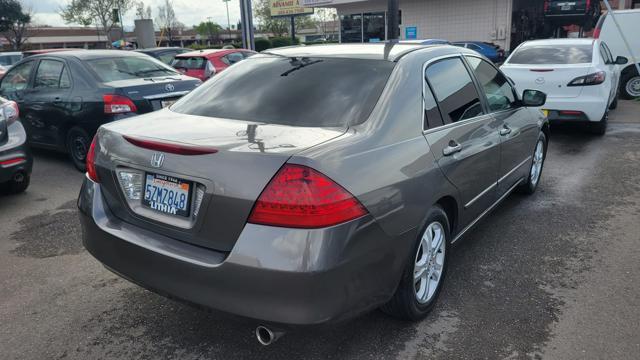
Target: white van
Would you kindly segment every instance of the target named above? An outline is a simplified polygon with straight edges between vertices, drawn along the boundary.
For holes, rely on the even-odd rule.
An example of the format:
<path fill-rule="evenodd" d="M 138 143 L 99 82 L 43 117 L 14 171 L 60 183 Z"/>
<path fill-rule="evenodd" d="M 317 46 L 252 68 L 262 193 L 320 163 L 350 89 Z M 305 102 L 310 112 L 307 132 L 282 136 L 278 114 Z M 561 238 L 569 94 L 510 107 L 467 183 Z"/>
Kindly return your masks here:
<path fill-rule="evenodd" d="M 640 77 L 634 64 L 633 59 L 626 47 L 610 14 L 605 13 L 600 18 L 594 31 L 594 38 L 598 38 L 607 43 L 614 58 L 618 56 L 623 56 L 629 58 L 629 63 L 621 67 L 620 90 L 619 94 L 623 98 L 627 99 L 640 97 Z M 636 57 L 635 61 L 640 62 L 640 9 L 634 9 L 632 10 L 618 10 L 614 11 L 615 16 L 633 52 Z"/>

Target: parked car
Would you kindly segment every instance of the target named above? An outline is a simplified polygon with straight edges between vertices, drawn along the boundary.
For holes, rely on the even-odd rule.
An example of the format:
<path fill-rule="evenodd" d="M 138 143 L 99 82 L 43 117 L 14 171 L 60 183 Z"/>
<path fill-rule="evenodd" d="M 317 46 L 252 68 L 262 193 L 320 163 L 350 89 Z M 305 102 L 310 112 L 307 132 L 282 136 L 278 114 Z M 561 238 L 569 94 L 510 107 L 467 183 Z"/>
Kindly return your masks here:
<path fill-rule="evenodd" d="M 574 24 L 582 26 L 586 32 L 592 30 L 598 19 L 601 13 L 601 7 L 600 0 L 544 0 L 544 13 L 546 21 L 556 26 L 561 26 Z"/>
<path fill-rule="evenodd" d="M 243 49 L 213 49 L 205 50 L 195 51 L 178 55 L 176 57 L 171 65 L 180 72 L 186 75 L 194 77 L 199 79 L 205 81 L 217 73 L 223 71 L 230 66 L 256 54 L 254 51 Z"/>
<path fill-rule="evenodd" d="M 68 152 L 77 169 L 84 170 L 86 153 L 94 133 L 100 125 L 118 119 L 152 111 L 168 106 L 200 84 L 199 80 L 182 75 L 170 67 L 146 55 L 115 50 L 93 50 L 60 52 L 28 57 L 16 64 L 0 81 L 0 94 L 18 103 L 30 145 Z"/>
<path fill-rule="evenodd" d="M 28 50 L 23 52 L 23 58 L 29 57 L 30 56 L 37 55 L 48 54 L 56 52 L 77 51 L 80 51 L 84 49 L 64 48 L 51 48 L 53 49 L 48 49 Z"/>
<path fill-rule="evenodd" d="M 608 112 L 617 106 L 619 78 L 620 74 L 617 65 L 623 65 L 628 61 L 625 57 L 612 55 L 606 43 L 596 39 L 551 39 L 526 42 L 517 47 L 501 68 L 504 73 L 515 82 L 516 89 L 535 89 L 545 92 L 548 96 L 544 111 L 552 121 L 565 122 L 587 122 L 595 133 L 602 134 L 606 132 Z"/>
<path fill-rule="evenodd" d="M 594 38 L 599 39 L 607 44 L 613 54 L 624 56 L 633 61 L 633 55 L 637 58 L 634 60 L 640 62 L 640 27 L 640 9 L 626 10 L 614 11 L 614 14 L 622 30 L 625 35 L 633 54 L 629 52 L 622 39 L 611 15 L 606 13 L 602 15 L 598 23 L 594 32 Z M 629 99 L 640 97 L 640 76 L 634 63 L 632 62 L 620 68 L 621 79 L 619 91 L 622 98 Z"/>
<path fill-rule="evenodd" d="M 172 63 L 177 54 L 181 54 L 192 51 L 194 51 L 190 49 L 177 47 L 159 47 L 155 48 L 139 49 L 135 50 L 136 51 L 153 57 L 159 60 L 168 65 Z"/>
<path fill-rule="evenodd" d="M 21 52 L 0 52 L 0 67 L 5 67 L 3 68 L 8 69 L 16 63 L 21 60 L 23 56 Z"/>
<path fill-rule="evenodd" d="M 401 40 L 400 43 L 405 44 L 411 44 L 430 45 L 451 45 L 451 44 L 448 40 L 440 39 L 421 39 L 417 40 Z"/>
<path fill-rule="evenodd" d="M 453 44 L 454 46 L 463 47 L 473 50 L 481 54 L 489 59 L 495 63 L 499 63 L 503 61 L 505 54 L 503 50 L 497 45 L 490 43 L 483 42 L 479 41 L 462 41 L 460 42 L 454 42 Z"/>
<path fill-rule="evenodd" d="M 90 253 L 115 273 L 157 292 L 198 304 L 251 318 L 269 324 L 255 329 L 260 343 L 269 344 L 278 336 L 277 326 L 315 324 L 345 319 L 379 306 L 397 317 L 418 320 L 432 310 L 445 278 L 451 244 L 457 241 L 480 219 L 516 189 L 531 194 L 538 186 L 545 156 L 549 129 L 545 117 L 536 108 L 544 103 L 544 93 L 527 89 L 521 101 L 508 80 L 493 64 L 473 51 L 445 46 L 394 45 L 380 44 L 287 47 L 255 55 L 208 81 L 168 109 L 101 126 L 93 141 L 87 160 L 87 175 L 78 199 L 85 246 Z"/>
<path fill-rule="evenodd" d="M 23 192 L 28 188 L 32 169 L 33 160 L 28 145 L 25 131 L 19 119 L 19 110 L 16 103 L 0 97 L 0 186 L 11 193 L 18 193 Z"/>

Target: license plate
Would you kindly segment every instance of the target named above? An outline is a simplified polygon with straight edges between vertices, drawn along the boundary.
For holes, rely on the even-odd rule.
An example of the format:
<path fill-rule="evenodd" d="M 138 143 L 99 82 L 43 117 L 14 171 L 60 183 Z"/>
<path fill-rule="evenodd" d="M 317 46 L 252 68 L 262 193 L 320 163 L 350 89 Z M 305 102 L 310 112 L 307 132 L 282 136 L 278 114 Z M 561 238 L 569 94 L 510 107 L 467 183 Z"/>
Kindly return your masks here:
<path fill-rule="evenodd" d="M 168 107 L 174 104 L 177 100 L 175 99 L 171 100 L 162 100 L 161 103 L 161 107 L 164 108 Z"/>
<path fill-rule="evenodd" d="M 543 113 L 545 117 L 548 117 L 549 111 L 550 110 L 542 109 L 542 113 Z"/>
<path fill-rule="evenodd" d="M 561 11 L 566 11 L 571 10 L 571 5 L 562 5 L 561 7 Z"/>
<path fill-rule="evenodd" d="M 169 176 L 158 174 L 146 173 L 145 179 L 144 196 L 142 203 L 145 206 L 160 212 L 172 215 L 187 217 L 189 216 L 190 202 L 190 195 L 191 183 L 187 181 Z"/>

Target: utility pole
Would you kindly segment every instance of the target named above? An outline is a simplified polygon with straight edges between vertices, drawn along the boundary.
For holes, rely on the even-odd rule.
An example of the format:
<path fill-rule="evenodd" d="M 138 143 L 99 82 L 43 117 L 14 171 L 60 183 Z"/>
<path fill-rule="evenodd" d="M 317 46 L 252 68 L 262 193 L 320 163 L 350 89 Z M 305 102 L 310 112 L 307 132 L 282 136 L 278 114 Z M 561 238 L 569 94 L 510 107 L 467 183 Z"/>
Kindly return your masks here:
<path fill-rule="evenodd" d="M 228 23 L 227 30 L 229 39 L 231 40 L 231 34 L 230 21 L 229 10 L 229 6 L 228 4 L 230 0 L 222 0 L 225 4 L 226 5 L 227 23 Z"/>
<path fill-rule="evenodd" d="M 255 50 L 254 36 L 252 14 L 252 9 L 251 0 L 240 0 L 241 19 L 243 47 L 246 49 Z"/>
<path fill-rule="evenodd" d="M 388 0 L 387 19 L 387 40 L 392 41 L 397 41 L 399 38 L 399 0 Z"/>

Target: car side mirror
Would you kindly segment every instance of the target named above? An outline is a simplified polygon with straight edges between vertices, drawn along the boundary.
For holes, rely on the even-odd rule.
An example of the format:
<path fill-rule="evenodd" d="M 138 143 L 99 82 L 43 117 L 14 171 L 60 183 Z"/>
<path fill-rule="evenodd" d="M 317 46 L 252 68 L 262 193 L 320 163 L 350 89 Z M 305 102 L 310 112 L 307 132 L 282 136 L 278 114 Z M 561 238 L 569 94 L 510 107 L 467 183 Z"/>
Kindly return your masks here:
<path fill-rule="evenodd" d="M 539 107 L 545 105 L 547 95 L 541 91 L 528 89 L 523 91 L 522 100 L 522 104 L 527 107 Z"/>
<path fill-rule="evenodd" d="M 628 63 L 628 58 L 627 58 L 623 56 L 617 56 L 616 61 L 615 59 L 615 64 L 620 65 L 624 65 Z"/>

